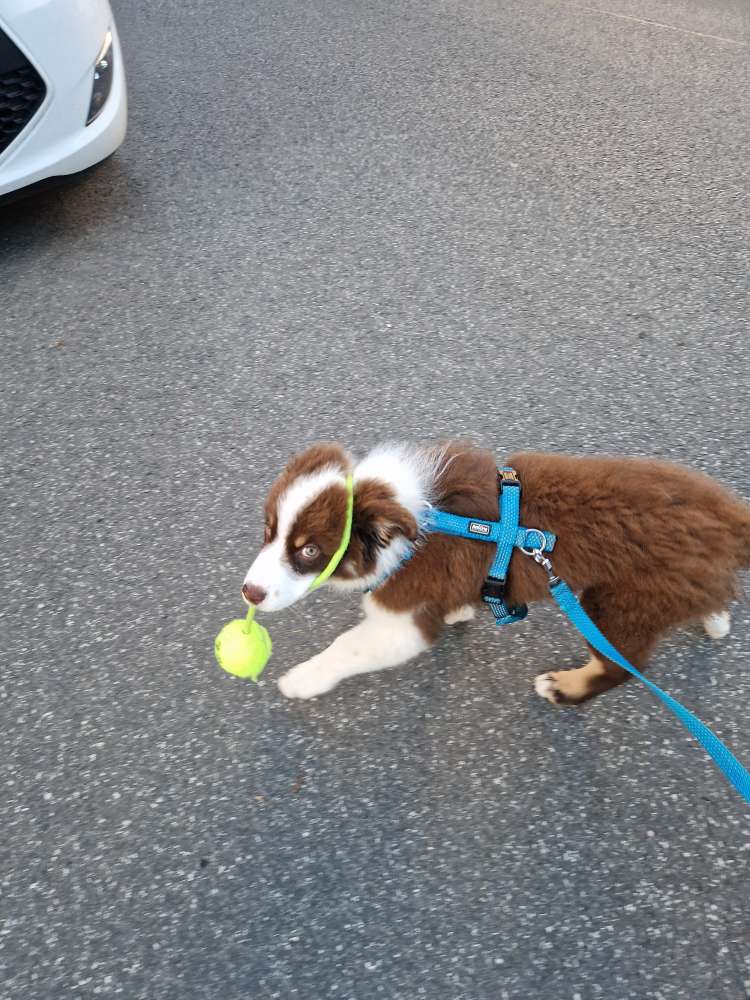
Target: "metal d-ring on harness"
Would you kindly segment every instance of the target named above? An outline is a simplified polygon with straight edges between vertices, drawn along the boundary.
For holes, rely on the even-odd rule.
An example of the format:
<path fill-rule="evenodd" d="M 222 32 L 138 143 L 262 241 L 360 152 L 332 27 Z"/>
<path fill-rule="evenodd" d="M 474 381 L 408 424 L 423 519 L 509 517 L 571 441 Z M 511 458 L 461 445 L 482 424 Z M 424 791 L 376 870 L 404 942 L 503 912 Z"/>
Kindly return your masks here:
<path fill-rule="evenodd" d="M 502 468 L 498 474 L 500 520 L 496 522 L 467 518 L 433 509 L 429 510 L 423 527 L 426 532 L 435 532 L 493 543 L 498 547 L 488 577 L 482 589 L 482 598 L 490 607 L 498 625 L 522 620 L 528 612 L 525 605 L 507 608 L 505 601 L 505 588 L 509 563 L 515 547 L 546 570 L 551 596 L 571 623 L 600 654 L 636 677 L 672 711 L 704 748 L 737 791 L 750 803 L 750 774 L 712 730 L 680 703 L 653 683 L 627 661 L 600 631 L 582 607 L 567 583 L 555 574 L 551 560 L 545 553 L 553 551 L 556 540 L 555 536 L 541 529 L 519 527 L 520 482 L 514 469 Z"/>

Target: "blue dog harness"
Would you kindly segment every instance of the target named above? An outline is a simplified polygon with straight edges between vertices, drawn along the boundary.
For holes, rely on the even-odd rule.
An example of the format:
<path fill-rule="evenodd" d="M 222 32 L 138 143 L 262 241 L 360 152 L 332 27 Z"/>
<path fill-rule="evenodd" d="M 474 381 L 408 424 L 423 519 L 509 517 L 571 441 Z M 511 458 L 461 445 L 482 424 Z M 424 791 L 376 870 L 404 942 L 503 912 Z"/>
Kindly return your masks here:
<path fill-rule="evenodd" d="M 422 523 L 422 530 L 496 544 L 496 553 L 482 591 L 482 598 L 490 607 L 497 625 L 513 623 L 525 618 L 528 610 L 525 605 L 508 607 L 505 601 L 505 590 L 509 565 L 515 548 L 533 559 L 548 573 L 550 594 L 571 623 L 597 652 L 643 682 L 677 717 L 704 748 L 725 776 L 745 800 L 750 804 L 750 774 L 712 730 L 679 702 L 661 689 L 630 664 L 605 637 L 586 613 L 566 582 L 555 576 L 550 559 L 544 554 L 553 550 L 556 542 L 556 536 L 539 528 L 519 527 L 521 485 L 516 472 L 510 468 L 501 468 L 498 473 L 499 505 L 500 521 L 473 519 L 430 508 Z M 399 564 L 369 589 L 376 589 L 414 554 L 410 550 Z"/>
<path fill-rule="evenodd" d="M 556 540 L 555 534 L 538 529 L 519 527 L 521 485 L 515 470 L 507 467 L 498 470 L 498 481 L 500 521 L 489 521 L 467 518 L 430 508 L 425 521 L 425 530 L 492 543 L 496 545 L 496 554 L 482 590 L 482 597 L 493 613 L 497 625 L 510 624 L 524 619 L 528 612 L 527 606 L 521 605 L 510 608 L 506 605 L 504 595 L 508 570 L 514 547 L 529 552 L 539 549 L 545 553 L 553 550 Z"/>

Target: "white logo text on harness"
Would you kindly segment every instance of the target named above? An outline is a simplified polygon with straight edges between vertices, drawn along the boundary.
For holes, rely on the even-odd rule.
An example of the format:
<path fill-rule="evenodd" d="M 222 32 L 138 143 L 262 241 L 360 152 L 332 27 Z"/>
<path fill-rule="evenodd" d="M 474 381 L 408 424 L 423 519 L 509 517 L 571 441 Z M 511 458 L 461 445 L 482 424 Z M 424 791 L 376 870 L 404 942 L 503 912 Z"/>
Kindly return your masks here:
<path fill-rule="evenodd" d="M 475 534 L 486 536 L 490 535 L 491 530 L 489 525 L 476 522 L 470 522 L 468 526 L 468 531 Z"/>

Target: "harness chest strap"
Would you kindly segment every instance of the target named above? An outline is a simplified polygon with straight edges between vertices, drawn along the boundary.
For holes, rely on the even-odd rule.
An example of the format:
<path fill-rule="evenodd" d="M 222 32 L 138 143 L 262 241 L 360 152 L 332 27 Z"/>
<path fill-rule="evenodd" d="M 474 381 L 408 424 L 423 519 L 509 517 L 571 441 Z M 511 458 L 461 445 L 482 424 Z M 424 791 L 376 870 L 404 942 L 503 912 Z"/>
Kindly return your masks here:
<path fill-rule="evenodd" d="M 526 617 L 528 609 L 524 604 L 509 608 L 504 597 L 509 565 L 514 549 L 552 551 L 557 540 L 553 533 L 536 528 L 519 527 L 521 486 L 517 473 L 508 466 L 498 470 L 499 512 L 499 521 L 486 521 L 431 509 L 426 519 L 425 530 L 496 544 L 496 552 L 482 591 L 482 598 L 492 611 L 497 625 L 514 623 Z"/>

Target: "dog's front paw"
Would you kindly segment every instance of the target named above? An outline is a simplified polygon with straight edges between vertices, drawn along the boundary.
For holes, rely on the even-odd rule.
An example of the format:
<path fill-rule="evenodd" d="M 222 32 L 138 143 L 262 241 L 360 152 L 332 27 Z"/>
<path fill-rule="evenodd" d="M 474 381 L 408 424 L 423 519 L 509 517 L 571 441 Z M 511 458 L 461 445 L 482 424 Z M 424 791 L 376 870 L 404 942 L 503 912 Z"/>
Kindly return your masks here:
<path fill-rule="evenodd" d="M 288 698 L 307 699 L 314 698 L 331 690 L 336 685 L 336 679 L 322 666 L 314 660 L 310 660 L 295 667 L 282 676 L 278 682 L 279 689 L 284 696 Z"/>

